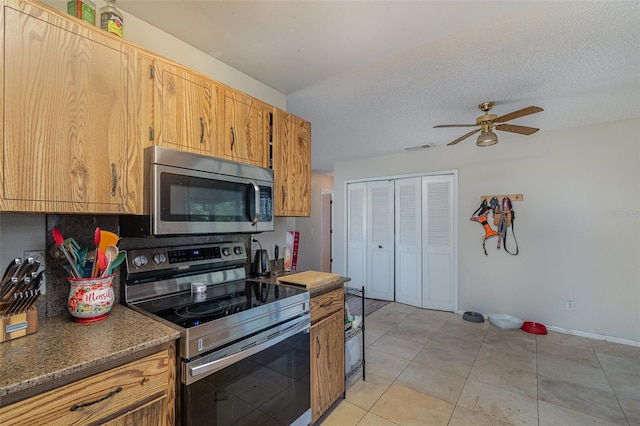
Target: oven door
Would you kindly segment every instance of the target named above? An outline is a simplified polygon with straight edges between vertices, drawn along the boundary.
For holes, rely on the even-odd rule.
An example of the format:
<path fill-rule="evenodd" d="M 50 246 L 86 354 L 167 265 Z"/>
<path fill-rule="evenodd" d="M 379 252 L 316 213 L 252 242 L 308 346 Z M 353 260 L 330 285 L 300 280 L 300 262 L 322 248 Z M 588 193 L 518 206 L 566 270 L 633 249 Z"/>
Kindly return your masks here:
<path fill-rule="evenodd" d="M 154 235 L 175 234 L 239 233 L 253 233 L 274 230 L 273 205 L 273 184 L 266 181 L 179 168 L 155 164 L 152 168 L 152 185 L 151 196 L 152 226 Z"/>
<path fill-rule="evenodd" d="M 309 315 L 306 314 L 189 362 L 183 360 L 181 369 L 180 416 L 182 425 L 235 425 L 240 424 L 307 425 L 311 424 L 310 393 L 310 366 Z"/>

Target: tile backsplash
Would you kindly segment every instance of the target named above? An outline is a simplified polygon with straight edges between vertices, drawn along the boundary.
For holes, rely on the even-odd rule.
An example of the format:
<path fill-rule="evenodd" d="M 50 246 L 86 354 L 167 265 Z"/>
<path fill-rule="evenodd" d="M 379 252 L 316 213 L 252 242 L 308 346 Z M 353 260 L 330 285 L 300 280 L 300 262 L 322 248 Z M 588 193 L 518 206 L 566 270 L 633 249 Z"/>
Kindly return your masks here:
<path fill-rule="evenodd" d="M 24 250 L 39 250 L 44 249 L 46 266 L 46 293 L 39 298 L 36 304 L 40 318 L 54 316 L 67 312 L 67 300 L 69 291 L 68 274 L 59 262 L 51 254 L 54 243 L 52 232 L 53 227 L 57 227 L 65 238 L 73 237 L 81 247 L 95 248 L 93 239 L 95 227 L 118 234 L 119 217 L 115 215 L 29 214 L 0 214 L 0 230 L 3 244 L 1 256 L 8 258 L 23 257 Z M 192 245 L 231 241 L 242 243 L 248 255 L 245 267 L 249 275 L 251 258 L 251 234 L 233 234 L 231 235 L 211 235 L 164 237 L 126 237 L 121 239 L 118 245 L 120 250 L 140 248 Z M 124 284 L 126 269 L 124 264 L 114 271 L 116 275 L 113 284 L 117 304 L 124 300 Z M 14 242 L 10 248 L 6 242 L 9 239 Z"/>

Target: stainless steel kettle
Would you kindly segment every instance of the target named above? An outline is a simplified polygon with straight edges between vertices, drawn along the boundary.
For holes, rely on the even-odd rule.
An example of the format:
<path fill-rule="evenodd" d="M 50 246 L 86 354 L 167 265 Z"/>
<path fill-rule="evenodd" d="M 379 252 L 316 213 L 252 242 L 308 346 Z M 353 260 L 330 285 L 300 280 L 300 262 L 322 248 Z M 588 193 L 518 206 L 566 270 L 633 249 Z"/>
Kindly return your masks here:
<path fill-rule="evenodd" d="M 262 277 L 270 275 L 270 265 L 268 253 L 267 249 L 262 249 L 261 244 L 255 239 L 252 240 L 260 245 L 260 250 L 256 250 L 254 260 L 252 266 L 252 274 L 257 277 Z"/>

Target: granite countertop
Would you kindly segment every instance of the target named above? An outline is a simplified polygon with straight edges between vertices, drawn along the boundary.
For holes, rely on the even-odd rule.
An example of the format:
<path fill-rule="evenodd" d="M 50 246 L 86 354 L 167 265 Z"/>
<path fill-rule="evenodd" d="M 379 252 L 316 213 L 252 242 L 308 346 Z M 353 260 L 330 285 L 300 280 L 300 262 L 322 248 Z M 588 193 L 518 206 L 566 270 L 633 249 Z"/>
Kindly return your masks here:
<path fill-rule="evenodd" d="M 278 282 L 276 278 L 301 272 L 303 271 L 292 271 L 290 272 L 278 271 L 276 272 L 271 272 L 269 277 L 249 278 L 253 281 L 262 282 L 269 284 L 277 284 L 300 289 L 305 289 L 306 286 L 283 282 Z M 344 287 L 345 283 L 351 280 L 351 278 L 341 276 L 338 280 L 322 285 L 317 286 L 309 290 L 310 297 L 314 297 L 319 295 L 337 289 L 335 288 Z"/>
<path fill-rule="evenodd" d="M 122 305 L 114 305 L 106 319 L 92 323 L 76 323 L 68 313 L 48 318 L 39 318 L 38 332 L 0 344 L 0 406 L 5 405 L 1 400 L 9 394 L 37 386 L 54 384 L 60 378 L 73 373 L 78 373 L 109 362 L 115 362 L 119 359 L 143 350 L 175 340 L 181 335 L 178 331 Z"/>

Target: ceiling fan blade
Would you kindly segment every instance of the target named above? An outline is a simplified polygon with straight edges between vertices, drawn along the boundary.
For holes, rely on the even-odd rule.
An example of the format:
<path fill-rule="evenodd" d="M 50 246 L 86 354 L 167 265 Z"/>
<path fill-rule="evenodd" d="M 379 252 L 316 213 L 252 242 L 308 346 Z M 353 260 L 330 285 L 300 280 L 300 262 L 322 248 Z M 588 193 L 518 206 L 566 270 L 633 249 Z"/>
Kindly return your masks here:
<path fill-rule="evenodd" d="M 530 135 L 538 131 L 540 129 L 530 127 L 517 125 L 507 124 L 500 124 L 495 127 L 496 130 L 511 132 L 520 134 L 525 135 Z"/>
<path fill-rule="evenodd" d="M 450 124 L 448 125 L 437 125 L 433 127 L 435 128 L 439 128 L 458 127 L 474 127 L 479 125 L 477 124 Z"/>
<path fill-rule="evenodd" d="M 509 113 L 499 117 L 494 120 L 495 123 L 501 123 L 512 120 L 517 118 L 536 113 L 543 111 L 543 109 L 535 106 L 531 106 Z"/>
<path fill-rule="evenodd" d="M 454 145 L 463 140 L 476 133 L 480 132 L 481 129 L 479 128 L 470 132 L 451 142 L 447 144 L 447 146 Z"/>

